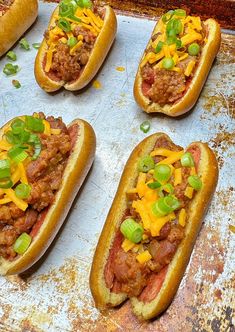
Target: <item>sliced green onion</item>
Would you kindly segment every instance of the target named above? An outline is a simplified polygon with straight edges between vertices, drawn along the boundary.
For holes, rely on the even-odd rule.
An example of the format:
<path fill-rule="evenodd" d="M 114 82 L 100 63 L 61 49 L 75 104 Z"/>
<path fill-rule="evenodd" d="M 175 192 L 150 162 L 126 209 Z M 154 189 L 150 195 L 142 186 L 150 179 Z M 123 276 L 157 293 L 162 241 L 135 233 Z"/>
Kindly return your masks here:
<path fill-rule="evenodd" d="M 176 29 L 176 34 L 180 34 L 182 31 L 182 27 L 183 29 L 182 23 L 180 19 L 176 19 L 173 24 L 174 26 L 175 31 Z"/>
<path fill-rule="evenodd" d="M 172 212 L 180 207 L 180 203 L 178 199 L 173 196 L 169 195 L 168 196 L 158 199 L 152 206 L 152 211 L 157 217 L 161 217 L 166 215 Z"/>
<path fill-rule="evenodd" d="M 31 186 L 27 184 L 23 183 L 20 183 L 20 184 L 16 186 L 15 191 L 16 196 L 21 199 L 25 199 L 29 197 L 31 190 Z"/>
<path fill-rule="evenodd" d="M 165 57 L 162 62 L 162 67 L 165 69 L 169 70 L 173 68 L 175 64 L 173 59 L 171 58 L 167 58 Z"/>
<path fill-rule="evenodd" d="M 89 0 L 83 0 L 82 3 L 83 3 L 83 7 L 86 8 L 91 8 L 92 6 L 92 2 Z"/>
<path fill-rule="evenodd" d="M 22 233 L 17 239 L 14 244 L 13 248 L 15 252 L 21 255 L 25 253 L 28 248 L 29 247 L 32 240 L 31 236 L 26 233 Z"/>
<path fill-rule="evenodd" d="M 187 152 L 183 154 L 181 158 L 181 162 L 182 166 L 187 167 L 193 167 L 194 165 L 194 161 L 191 153 L 189 152 Z"/>
<path fill-rule="evenodd" d="M 164 43 L 165 42 L 159 41 L 156 47 L 155 52 L 158 53 L 162 50 Z"/>
<path fill-rule="evenodd" d="M 176 48 L 179 49 L 182 47 L 182 43 L 180 39 L 177 39 L 175 43 L 176 43 Z"/>
<path fill-rule="evenodd" d="M 19 142 L 19 140 L 17 136 L 16 137 L 10 129 L 9 132 L 8 130 L 5 134 L 5 137 L 8 143 L 13 144 L 18 144 Z"/>
<path fill-rule="evenodd" d="M 178 9 L 174 10 L 174 15 L 179 16 L 185 17 L 186 15 L 186 11 L 182 9 Z"/>
<path fill-rule="evenodd" d="M 0 188 L 4 189 L 8 189 L 12 187 L 13 185 L 13 184 L 12 180 L 8 177 L 9 178 L 1 179 L 0 182 Z"/>
<path fill-rule="evenodd" d="M 32 45 L 34 49 L 39 49 L 41 44 L 42 43 L 33 43 Z"/>
<path fill-rule="evenodd" d="M 154 169 L 155 164 L 153 158 L 151 156 L 147 155 L 148 156 L 145 156 L 139 159 L 138 164 L 138 168 L 139 172 L 143 172 L 145 173 L 152 169 Z"/>
<path fill-rule="evenodd" d="M 27 143 L 30 137 L 30 132 L 23 130 L 18 134 L 18 137 L 20 144 L 25 143 Z"/>
<path fill-rule="evenodd" d="M 7 159 L 3 159 L 1 160 L 0 161 L 0 179 L 9 178 L 10 178 L 11 174 L 10 165 L 10 161 Z"/>
<path fill-rule="evenodd" d="M 146 185 L 151 189 L 156 189 L 161 187 L 161 184 L 157 181 L 149 183 Z"/>
<path fill-rule="evenodd" d="M 166 184 L 160 187 L 162 188 L 159 189 L 159 193 L 158 191 L 160 197 L 161 197 L 165 196 L 163 195 L 163 191 L 164 191 L 170 194 L 173 194 L 174 190 L 174 186 L 173 188 L 172 184 L 168 183 Z"/>
<path fill-rule="evenodd" d="M 73 4 L 69 3 L 64 3 L 66 2 L 62 1 L 59 6 L 59 16 L 64 17 L 69 17 L 74 14 L 75 10 L 75 6 L 74 8 Z"/>
<path fill-rule="evenodd" d="M 171 10 L 169 11 L 165 14 L 162 16 L 162 20 L 164 24 L 165 23 L 168 22 L 171 18 L 174 12 L 175 11 Z"/>
<path fill-rule="evenodd" d="M 140 129 L 140 130 L 144 132 L 145 133 L 147 133 L 150 129 L 150 122 L 148 120 L 144 121 L 142 124 L 141 122 Z"/>
<path fill-rule="evenodd" d="M 120 228 L 121 233 L 125 236 L 125 238 L 129 239 L 131 242 L 136 243 L 140 242 L 142 238 L 144 231 L 143 227 L 134 220 L 134 219 L 129 218 L 125 220 L 124 220 L 121 225 Z"/>
<path fill-rule="evenodd" d="M 188 182 L 192 188 L 198 191 L 199 190 L 202 188 L 202 182 L 200 178 L 196 175 L 193 175 L 188 177 Z"/>
<path fill-rule="evenodd" d="M 25 118 L 26 128 L 31 131 L 38 132 L 42 132 L 44 131 L 44 127 L 45 127 L 43 123 L 42 119 L 33 117 L 34 116 L 26 116 Z"/>
<path fill-rule="evenodd" d="M 15 88 L 19 89 L 21 86 L 20 82 L 17 80 L 12 80 L 12 84 Z"/>
<path fill-rule="evenodd" d="M 176 43 L 177 39 L 176 36 L 169 36 L 168 38 L 167 36 L 166 43 L 167 45 L 171 45 Z"/>
<path fill-rule="evenodd" d="M 172 28 L 174 29 L 169 30 L 168 34 L 167 32 L 168 37 L 175 37 L 175 39 L 177 34 L 176 29 Z"/>
<path fill-rule="evenodd" d="M 67 42 L 67 43 L 70 48 L 74 47 L 77 43 L 78 42 L 76 37 L 70 37 Z"/>
<path fill-rule="evenodd" d="M 14 65 L 10 63 L 9 63 L 5 65 L 3 69 L 3 73 L 8 76 L 13 75 L 14 75 L 19 71 L 19 67 L 18 65 Z"/>
<path fill-rule="evenodd" d="M 188 53 L 192 56 L 194 56 L 198 55 L 199 51 L 200 51 L 200 47 L 199 44 L 195 43 L 193 43 L 189 45 L 188 49 Z"/>
<path fill-rule="evenodd" d="M 69 16 L 69 18 L 70 18 L 77 22 L 81 22 L 83 21 L 79 18 L 73 15 Z"/>
<path fill-rule="evenodd" d="M 35 134 L 31 134 L 28 142 L 29 144 L 33 144 L 34 148 L 34 155 L 32 156 L 32 160 L 36 160 L 39 156 L 41 152 L 42 147 L 41 144 L 40 138 Z"/>
<path fill-rule="evenodd" d="M 22 38 L 19 42 L 19 43 L 21 47 L 22 48 L 28 51 L 29 49 L 30 51 L 30 46 L 27 40 L 25 39 L 27 38 Z"/>
<path fill-rule="evenodd" d="M 16 146 L 14 147 L 9 150 L 8 151 L 8 156 L 14 161 L 18 163 L 24 161 L 28 156 L 27 152 L 26 152 L 20 147 Z"/>
<path fill-rule="evenodd" d="M 155 167 L 153 176 L 154 178 L 155 179 L 161 183 L 167 182 L 170 179 L 171 175 L 171 169 L 169 165 L 163 164 L 158 164 L 160 165 L 156 165 Z"/>
<path fill-rule="evenodd" d="M 16 56 L 15 52 L 11 51 L 9 51 L 6 55 L 10 60 L 15 61 L 17 60 L 17 56 Z"/>
<path fill-rule="evenodd" d="M 181 21 L 179 20 L 181 19 L 171 19 L 167 24 L 166 28 L 166 32 L 168 36 L 173 36 L 174 34 L 176 35 L 182 32 L 182 30 L 183 26 Z"/>
<path fill-rule="evenodd" d="M 65 32 L 70 32 L 71 30 L 71 24 L 65 19 L 61 19 L 63 18 L 59 19 L 57 24 L 59 28 L 60 28 Z"/>
<path fill-rule="evenodd" d="M 18 134 L 24 130 L 25 126 L 25 122 L 22 120 L 18 118 L 19 119 L 15 119 L 11 124 L 11 126 L 13 134 Z"/>

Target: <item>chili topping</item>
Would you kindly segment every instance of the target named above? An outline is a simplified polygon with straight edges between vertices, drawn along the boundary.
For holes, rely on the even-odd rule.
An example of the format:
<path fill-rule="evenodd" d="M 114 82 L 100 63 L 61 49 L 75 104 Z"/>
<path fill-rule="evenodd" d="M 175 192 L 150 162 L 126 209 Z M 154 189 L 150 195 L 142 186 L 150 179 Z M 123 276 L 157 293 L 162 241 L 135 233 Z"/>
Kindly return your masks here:
<path fill-rule="evenodd" d="M 0 0 L 0 17 L 4 15 L 9 9 L 12 4 L 13 4 L 14 0 Z"/>
<path fill-rule="evenodd" d="M 107 287 L 114 293 L 123 292 L 130 296 L 142 296 L 144 300 L 151 301 L 150 294 L 155 297 L 154 289 L 148 290 L 148 296 L 143 295 L 145 290 L 150 283 L 157 285 L 159 291 L 168 267 L 180 243 L 184 237 L 189 213 L 188 209 L 189 203 L 193 198 L 195 193 L 201 189 L 203 183 L 197 173 L 197 166 L 200 156 L 200 149 L 196 146 L 185 151 L 162 137 L 156 143 L 154 150 L 149 154 L 139 159 L 138 164 L 138 175 L 135 187 L 129 189 L 126 193 L 128 207 L 124 214 L 119 228 L 110 251 L 108 261 L 105 268 L 105 279 Z"/>
<path fill-rule="evenodd" d="M 142 89 L 143 94 L 152 101 L 157 103 L 161 106 L 168 104 L 172 104 L 182 97 L 186 91 L 187 87 L 195 72 L 197 65 L 200 60 L 200 55 L 203 47 L 207 41 L 206 36 L 206 31 L 205 27 L 201 21 L 200 17 L 186 15 L 186 10 L 180 9 L 171 10 L 161 17 L 158 23 L 158 32 L 153 35 L 149 46 L 140 65 L 143 82 Z"/>
<path fill-rule="evenodd" d="M 92 2 L 88 0 L 62 0 L 59 5 L 59 11 L 54 24 L 46 31 L 45 36 L 48 49 L 47 49 L 44 62 L 44 69 L 47 74 L 53 78 L 67 82 L 72 81 L 78 78 L 89 59 L 90 54 L 96 40 L 104 24 L 104 11 L 102 8 L 93 6 Z"/>
<path fill-rule="evenodd" d="M 19 254 L 23 254 L 29 246 L 38 229 L 38 222 L 41 225 L 46 213 L 47 208 L 53 203 L 56 193 L 60 187 L 64 170 L 70 153 L 73 146 L 73 138 L 65 125 L 60 118 L 57 119 L 51 116 L 45 117 L 43 113 L 35 114 L 32 116 L 24 116 L 14 119 L 9 126 L 5 127 L 4 133 L 0 139 L 0 256 L 12 261 Z"/>

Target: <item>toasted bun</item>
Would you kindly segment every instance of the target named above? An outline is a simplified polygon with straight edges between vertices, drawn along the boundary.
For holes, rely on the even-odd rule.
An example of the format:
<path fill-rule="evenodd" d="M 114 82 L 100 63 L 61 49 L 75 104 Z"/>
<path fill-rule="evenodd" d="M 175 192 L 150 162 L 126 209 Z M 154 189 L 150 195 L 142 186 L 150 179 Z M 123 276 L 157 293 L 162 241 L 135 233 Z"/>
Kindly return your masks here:
<path fill-rule="evenodd" d="M 197 67 L 194 75 L 186 92 L 182 98 L 178 101 L 173 104 L 167 104 L 162 107 L 157 103 L 152 102 L 149 98 L 145 97 L 142 92 L 142 79 L 140 65 L 136 75 L 134 86 L 134 96 L 136 101 L 143 110 L 148 113 L 155 113 L 153 112 L 163 113 L 173 117 L 178 116 L 187 112 L 194 106 L 199 96 L 208 75 L 213 62 L 216 55 L 220 47 L 221 36 L 220 27 L 218 23 L 213 19 L 207 19 L 204 23 L 208 30 L 208 40 L 202 50 L 199 63 Z M 154 29 L 152 35 L 156 34 L 159 30 L 159 24 L 157 24 Z M 146 53 L 145 52 L 141 60 L 144 58 Z M 148 45 L 150 47 L 151 38 Z"/>
<path fill-rule="evenodd" d="M 134 313 L 141 319 L 149 319 L 155 317 L 165 310 L 172 300 L 178 288 L 188 263 L 196 238 L 201 226 L 202 220 L 216 186 L 218 175 L 218 168 L 216 159 L 213 153 L 205 143 L 195 142 L 190 145 L 196 145 L 200 148 L 201 154 L 198 171 L 203 183 L 202 189 L 196 193 L 189 206 L 189 219 L 186 226 L 185 233 L 185 237 L 180 244 L 174 257 L 170 264 L 163 284 L 159 293 L 153 301 L 146 303 L 141 302 L 136 298 L 131 298 L 131 301 Z M 106 286 L 104 276 L 104 269 L 108 259 L 109 251 L 112 246 L 116 231 L 119 227 L 121 218 L 127 208 L 126 191 L 132 187 L 134 187 L 135 181 L 138 175 L 138 169 L 137 164 L 139 159 L 152 151 L 157 140 L 163 136 L 170 141 L 169 137 L 161 132 L 148 137 L 138 144 L 131 154 L 126 164 L 112 205 L 108 215 L 96 249 L 91 270 L 90 279 L 90 287 L 97 307 L 101 309 L 107 308 L 107 306 L 116 306 L 126 299 L 126 294 L 113 294 Z"/>
<path fill-rule="evenodd" d="M 7 11 L 0 19 L 0 56 L 7 52 L 34 22 L 38 14 L 38 4 L 37 0 L 15 0 Z"/>
<path fill-rule="evenodd" d="M 77 80 L 71 83 L 66 83 L 63 81 L 55 81 L 50 78 L 45 72 L 43 68 L 43 63 L 44 57 L 48 47 L 47 45 L 45 37 L 39 49 L 36 57 L 34 69 L 35 77 L 39 86 L 47 92 L 52 92 L 57 90 L 64 86 L 65 89 L 73 91 L 79 90 L 86 86 L 93 78 L 96 74 L 104 61 L 111 46 L 115 37 L 117 29 L 117 23 L 116 16 L 113 10 L 110 6 L 105 6 L 105 13 L 104 24 L 97 38 L 92 51 L 91 52 L 89 59 L 81 74 Z M 59 11 L 59 6 L 54 11 L 52 15 L 49 23 L 48 28 L 54 24 L 56 15 L 58 15 Z"/>
<path fill-rule="evenodd" d="M 75 119 L 69 126 L 76 124 L 78 125 L 78 136 L 72 152 L 68 160 L 64 173 L 61 186 L 56 195 L 54 203 L 50 206 L 43 223 L 28 249 L 23 255 L 19 257 L 17 256 L 15 260 L 11 262 L 1 257 L 0 258 L 0 274 L 3 275 L 16 274 L 21 273 L 33 265 L 45 252 L 55 237 L 66 217 L 75 197 L 85 178 L 92 164 L 94 158 L 96 146 L 96 141 L 95 134 L 91 126 L 85 120 Z M 0 138 L 1 138 L 3 131 L 10 123 L 7 123 L 0 132 Z"/>

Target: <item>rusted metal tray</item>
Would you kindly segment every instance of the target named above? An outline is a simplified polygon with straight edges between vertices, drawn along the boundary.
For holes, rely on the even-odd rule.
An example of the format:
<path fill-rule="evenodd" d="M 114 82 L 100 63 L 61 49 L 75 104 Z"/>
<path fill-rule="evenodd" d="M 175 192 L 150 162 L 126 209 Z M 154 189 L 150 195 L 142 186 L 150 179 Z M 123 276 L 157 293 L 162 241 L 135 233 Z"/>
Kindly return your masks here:
<path fill-rule="evenodd" d="M 50 249 L 40 262 L 22 276 L 0 277 L 0 331 L 6 332 L 29 331 L 33 332 L 44 331 L 50 332 L 63 331 L 75 332 L 80 331 L 157 331 L 161 332 L 234 331 L 234 300 L 235 234 L 230 231 L 229 225 L 235 224 L 235 179 L 234 175 L 235 159 L 235 104 L 234 99 L 235 63 L 235 36 L 223 32 L 221 48 L 197 104 L 191 112 L 185 116 L 175 119 L 160 115 L 147 115 L 138 108 L 132 96 L 133 83 L 139 60 L 145 47 L 155 23 L 146 17 L 140 18 L 120 15 L 118 17 L 118 34 L 114 45 L 102 68 L 95 79 L 101 83 L 101 89 L 96 89 L 91 83 L 82 93 L 73 93 L 62 90 L 52 95 L 47 94 L 38 87 L 34 79 L 33 68 L 36 50 L 25 51 L 16 46 L 14 50 L 18 56 L 18 63 L 21 69 L 16 77 L 22 84 L 21 89 L 15 89 L 11 82 L 12 78 L 3 76 L 2 69 L 7 60 L 3 57 L 0 61 L 0 126 L 16 115 L 42 111 L 49 115 L 62 115 L 67 124 L 77 116 L 90 122 L 96 131 L 98 144 L 94 165 L 81 190 L 62 229 Z M 195 140 L 207 141 L 216 153 L 219 162 L 220 174 L 218 186 L 194 249 L 191 260 L 174 301 L 165 313 L 159 319 L 149 322 L 140 322 L 132 315 L 128 301 L 120 309 L 110 310 L 105 316 L 96 310 L 89 289 L 88 279 L 91 262 L 97 241 L 117 187 L 122 170 L 129 155 L 136 144 L 146 136 L 139 129 L 140 124 L 147 119 L 152 123 L 149 134 L 159 131 L 165 132 L 178 144 L 184 146 Z M 30 43 L 40 42 L 53 8 L 56 4 L 40 3 L 38 20 L 26 35 Z"/>

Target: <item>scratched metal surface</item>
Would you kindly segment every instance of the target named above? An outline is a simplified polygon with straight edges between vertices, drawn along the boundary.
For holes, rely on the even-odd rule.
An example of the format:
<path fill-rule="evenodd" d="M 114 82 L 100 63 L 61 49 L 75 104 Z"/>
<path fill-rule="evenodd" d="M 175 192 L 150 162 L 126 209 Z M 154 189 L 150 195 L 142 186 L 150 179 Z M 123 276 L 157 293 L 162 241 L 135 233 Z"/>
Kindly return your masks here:
<path fill-rule="evenodd" d="M 36 50 L 32 49 L 28 52 L 15 48 L 21 70 L 16 77 L 22 84 L 21 89 L 15 89 L 11 83 L 12 78 L 3 76 L 2 69 L 6 61 L 4 57 L 0 62 L 0 125 L 18 114 L 30 114 L 34 111 L 42 111 L 47 114 L 61 115 L 68 124 L 74 117 L 80 117 L 89 121 L 95 129 L 98 143 L 95 162 L 86 182 L 79 194 L 68 218 L 51 249 L 33 269 L 23 276 L 0 277 L 0 331 L 8 332 L 27 331 L 46 331 L 50 332 L 63 331 L 155 331 L 163 332 L 216 331 L 234 331 L 234 299 L 235 235 L 229 229 L 229 224 L 235 224 L 235 179 L 234 175 L 235 137 L 234 84 L 235 77 L 234 36 L 223 34 L 221 49 L 194 111 L 179 119 L 173 119 L 159 115 L 150 116 L 142 112 L 134 102 L 132 94 L 133 82 L 139 60 L 154 25 L 153 21 L 138 18 L 118 16 L 119 27 L 116 41 L 104 65 L 96 78 L 102 85 L 102 89 L 96 89 L 91 85 L 81 93 L 73 93 L 61 91 L 53 95 L 48 95 L 38 87 L 34 79 L 33 66 Z M 98 238 L 116 190 L 124 164 L 135 145 L 146 136 L 139 130 L 139 126 L 146 118 L 152 122 L 149 134 L 159 131 L 168 133 L 176 143 L 186 147 L 193 140 L 207 141 L 216 153 L 219 161 L 220 173 L 219 183 L 196 244 L 191 260 L 174 301 L 167 311 L 158 319 L 148 323 L 140 322 L 132 315 L 128 301 L 119 309 L 110 311 L 104 317 L 94 307 L 89 289 L 88 278 L 92 258 Z M 31 43 L 40 41 L 54 4 L 40 3 L 39 17 L 36 23 L 26 36 Z M 121 72 L 115 69 L 119 66 L 126 68 Z"/>

